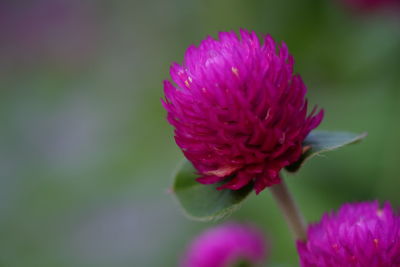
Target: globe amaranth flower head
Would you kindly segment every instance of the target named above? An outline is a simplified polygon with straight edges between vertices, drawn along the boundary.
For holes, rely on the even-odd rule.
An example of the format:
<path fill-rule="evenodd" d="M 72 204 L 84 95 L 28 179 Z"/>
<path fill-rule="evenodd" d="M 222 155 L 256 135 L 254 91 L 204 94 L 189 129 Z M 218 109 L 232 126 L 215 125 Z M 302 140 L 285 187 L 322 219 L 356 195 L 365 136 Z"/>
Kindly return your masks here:
<path fill-rule="evenodd" d="M 181 262 L 181 267 L 229 267 L 234 266 L 239 263 L 244 263 L 248 266 L 257 266 L 265 261 L 267 248 L 266 243 L 261 232 L 252 226 L 235 223 L 228 223 L 207 230 L 197 237 L 193 241 L 188 247 L 186 252 Z"/>
<path fill-rule="evenodd" d="M 308 231 L 308 239 L 306 242 L 298 241 L 297 246 L 302 267 L 396 267 L 400 266 L 400 217 L 394 213 L 389 203 L 387 203 L 381 208 L 378 202 L 364 202 L 366 203 L 347 204 L 343 205 L 337 213 L 326 214 L 319 223 L 309 226 Z"/>
<path fill-rule="evenodd" d="M 266 187 L 280 182 L 279 171 L 284 167 L 298 160 L 302 153 L 302 142 L 311 130 L 318 126 L 323 117 L 323 112 L 316 113 L 316 108 L 307 116 L 306 88 L 300 76 L 292 74 L 294 61 L 285 44 L 277 45 L 269 35 L 264 38 L 264 43 L 260 42 L 256 34 L 241 30 L 239 38 L 234 32 L 220 32 L 218 41 L 208 36 L 198 47 L 192 45 L 187 49 L 183 64 L 172 64 L 170 72 L 175 85 L 168 81 L 164 81 L 165 100 L 161 100 L 168 113 L 168 120 L 175 128 L 175 140 L 188 160 L 192 162 L 200 176 L 197 181 L 204 184 L 211 184 L 222 181 L 227 182 L 217 189 L 227 188 L 237 190 L 250 183 L 254 183 L 254 188 L 257 194 Z"/>

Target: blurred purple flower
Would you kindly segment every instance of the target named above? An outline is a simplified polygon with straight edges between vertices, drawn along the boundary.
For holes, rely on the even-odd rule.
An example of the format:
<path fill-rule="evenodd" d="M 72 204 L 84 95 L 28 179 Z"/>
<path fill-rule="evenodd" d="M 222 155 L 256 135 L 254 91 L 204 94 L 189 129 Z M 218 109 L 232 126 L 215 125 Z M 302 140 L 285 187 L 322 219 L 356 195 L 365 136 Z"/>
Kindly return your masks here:
<path fill-rule="evenodd" d="M 379 204 L 376 200 L 375 202 L 369 202 L 343 205 L 337 213 L 325 214 L 319 223 L 309 226 L 308 231 L 308 241 L 304 242 L 298 241 L 297 246 L 302 267 L 396 267 L 400 266 L 400 217 L 394 213 L 389 203 L 387 203 L 380 209 Z"/>
<path fill-rule="evenodd" d="M 181 262 L 181 267 L 224 267 L 231 266 L 240 262 L 245 262 L 251 266 L 255 266 L 265 261 L 267 249 L 265 241 L 261 232 L 253 227 L 236 223 L 229 223 L 227 224 L 218 226 L 207 230 L 197 237 L 189 246 Z"/>
<path fill-rule="evenodd" d="M 77 0 L 39 0 L 35 1 L 4 1 L 0 2 L 0 31 L 2 38 L 2 42 L 0 46 L 0 56 L 2 60 L 1 64 L 5 64 L 22 66 L 26 64 L 30 65 L 32 64 L 36 67 L 41 63 L 45 63 L 60 64 L 67 67 L 78 67 L 87 61 L 95 50 L 98 32 L 98 21 L 95 15 L 95 5 Z"/>
<path fill-rule="evenodd" d="M 389 9 L 397 7 L 398 8 L 400 4 L 400 0 L 341 0 L 345 6 L 355 11 L 366 12 L 370 12 L 382 9 Z"/>
<path fill-rule="evenodd" d="M 233 32 L 220 32 L 218 41 L 208 37 L 197 47 L 193 45 L 188 48 L 182 65 L 175 63 L 171 66 L 171 76 L 177 87 L 169 81 L 164 81 L 165 100 L 161 100 L 168 113 L 168 120 L 175 128 L 175 140 L 187 158 L 194 166 L 200 175 L 197 181 L 204 184 L 211 184 L 225 180 L 228 182 L 217 189 L 227 188 L 237 190 L 248 184 L 253 182 L 256 193 L 261 192 L 265 187 L 280 183 L 279 171 L 283 168 L 298 160 L 302 153 L 302 142 L 312 129 L 319 125 L 323 117 L 322 110 L 316 115 L 316 107 L 307 117 L 306 87 L 299 75 L 293 75 L 293 57 L 289 54 L 285 42 L 280 46 L 268 35 L 261 44 L 255 33 L 240 30 L 240 38 Z"/>

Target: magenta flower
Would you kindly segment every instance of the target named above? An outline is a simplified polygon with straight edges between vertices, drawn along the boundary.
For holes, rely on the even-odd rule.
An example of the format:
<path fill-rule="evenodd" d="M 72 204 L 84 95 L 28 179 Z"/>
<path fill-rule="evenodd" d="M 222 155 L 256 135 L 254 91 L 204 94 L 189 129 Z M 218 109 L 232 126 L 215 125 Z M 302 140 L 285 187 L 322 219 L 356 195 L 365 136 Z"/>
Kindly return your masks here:
<path fill-rule="evenodd" d="M 251 266 L 257 265 L 263 262 L 266 257 L 266 243 L 261 232 L 251 226 L 234 223 L 228 223 L 230 224 L 221 225 L 207 230 L 195 239 L 189 246 L 181 262 L 181 267 L 224 267 L 231 266 L 239 262 L 245 262 Z"/>
<path fill-rule="evenodd" d="M 250 183 L 254 183 L 254 188 L 257 194 L 266 187 L 280 182 L 279 172 L 283 168 L 298 160 L 302 153 L 302 142 L 311 130 L 319 125 L 323 117 L 322 110 L 315 116 L 316 108 L 307 116 L 306 88 L 300 76 L 293 74 L 293 59 L 284 43 L 278 47 L 270 36 L 266 36 L 263 45 L 255 34 L 241 29 L 240 38 L 233 32 L 221 32 L 217 41 L 209 37 L 197 47 L 192 45 L 187 49 L 183 65 L 173 64 L 170 72 L 175 85 L 168 81 L 164 81 L 165 100 L 161 100 L 168 113 L 168 120 L 175 128 L 175 140 L 188 160 L 192 162 L 200 176 L 197 181 L 204 184 L 211 184 L 222 181 L 227 182 L 217 189 L 227 188 L 237 190 Z"/>
<path fill-rule="evenodd" d="M 381 209 L 377 201 L 354 204 L 346 204 L 340 208 L 337 213 L 325 214 L 319 223 L 312 225 L 308 228 L 308 241 L 304 242 L 298 241 L 297 246 L 302 267 L 396 267 L 400 266 L 400 217 L 394 213 L 389 203 L 387 203 Z"/>

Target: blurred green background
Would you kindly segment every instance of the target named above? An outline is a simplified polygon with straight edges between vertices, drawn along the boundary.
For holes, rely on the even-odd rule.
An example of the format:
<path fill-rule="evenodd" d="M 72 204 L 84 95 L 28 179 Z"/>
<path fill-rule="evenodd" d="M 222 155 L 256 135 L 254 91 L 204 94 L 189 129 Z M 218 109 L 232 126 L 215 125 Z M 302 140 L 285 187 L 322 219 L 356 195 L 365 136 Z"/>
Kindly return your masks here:
<path fill-rule="evenodd" d="M 181 62 L 186 47 L 192 43 L 197 44 L 208 35 L 216 36 L 217 32 L 247 28 L 261 34 L 270 33 L 278 41 L 285 41 L 296 60 L 296 71 L 300 73 L 307 85 L 310 102 L 324 108 L 327 114 L 319 129 L 361 132 L 368 131 L 369 137 L 363 142 L 312 160 L 297 174 L 286 179 L 308 220 L 317 221 L 323 212 L 336 208 L 343 202 L 377 199 L 388 200 L 399 207 L 400 167 L 400 16 L 381 12 L 359 13 L 350 11 L 334 0 L 222 0 L 186 1 L 182 0 L 116 1 L 43 0 L 31 1 L 6 1 L 0 2 L 0 122 L 0 266 L 82 267 L 175 266 L 186 245 L 195 235 L 213 224 L 190 221 L 183 217 L 175 200 L 167 192 L 172 180 L 171 174 L 183 156 L 173 141 L 173 130 L 167 123 L 160 99 L 163 95 L 162 80 L 169 78 L 169 65 L 174 61 Z M 229 220 L 252 221 L 264 230 L 271 243 L 269 266 L 298 266 L 295 248 L 281 215 L 267 190 L 258 196 L 253 195 Z"/>

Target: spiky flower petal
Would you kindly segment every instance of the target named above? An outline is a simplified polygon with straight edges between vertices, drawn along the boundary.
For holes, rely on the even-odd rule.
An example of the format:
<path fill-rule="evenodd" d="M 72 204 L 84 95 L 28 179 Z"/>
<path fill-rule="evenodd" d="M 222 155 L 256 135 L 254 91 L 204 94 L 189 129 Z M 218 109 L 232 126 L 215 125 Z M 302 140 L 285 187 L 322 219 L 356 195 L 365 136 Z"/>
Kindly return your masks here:
<path fill-rule="evenodd" d="M 175 128 L 175 140 L 187 158 L 198 171 L 200 176 L 197 181 L 204 184 L 211 184 L 222 181 L 227 182 L 218 189 L 227 188 L 237 190 L 250 183 L 254 183 L 254 189 L 258 193 L 266 187 L 280 182 L 279 172 L 284 167 L 298 160 L 302 153 L 302 142 L 311 130 L 319 125 L 323 117 L 322 110 L 317 115 L 315 107 L 309 116 L 307 113 L 306 88 L 300 76 L 293 74 L 293 57 L 289 54 L 286 44 L 277 45 L 270 36 L 266 36 L 262 44 L 255 33 L 240 30 L 240 38 L 233 32 L 220 32 L 218 41 L 208 36 L 198 47 L 192 45 L 187 49 L 183 65 L 173 64 L 170 73 L 176 86 L 169 81 L 164 81 L 165 100 L 161 100 L 168 113 L 168 120 Z"/>

